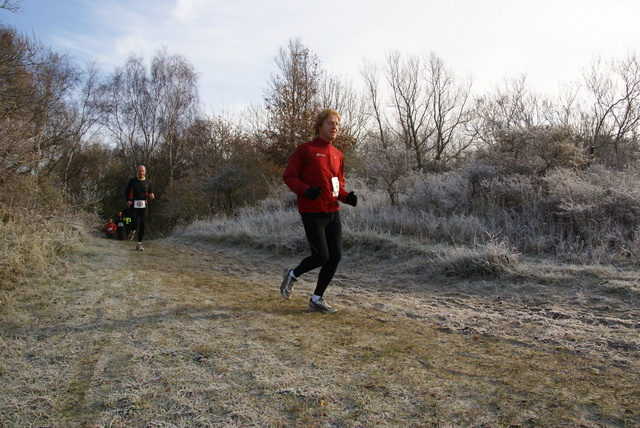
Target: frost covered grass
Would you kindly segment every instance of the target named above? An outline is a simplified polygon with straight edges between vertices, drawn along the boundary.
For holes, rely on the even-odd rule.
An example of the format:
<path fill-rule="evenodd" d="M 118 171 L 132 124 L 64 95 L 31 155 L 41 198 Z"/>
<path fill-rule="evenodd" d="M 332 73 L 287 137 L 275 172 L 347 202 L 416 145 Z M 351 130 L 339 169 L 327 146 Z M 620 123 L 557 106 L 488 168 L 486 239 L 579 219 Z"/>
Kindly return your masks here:
<path fill-rule="evenodd" d="M 419 174 L 411 180 L 412 185 L 403 196 L 396 195 L 396 204 L 392 206 L 388 195 L 355 179 L 353 186 L 361 200 L 356 208 L 345 206 L 342 210 L 345 248 L 367 249 L 385 257 L 431 254 L 435 248 L 455 253 L 486 253 L 488 259 L 495 259 L 496 251 L 511 264 L 522 255 L 550 257 L 556 260 L 584 265 L 640 262 L 640 179 L 631 172 L 613 172 L 596 168 L 580 173 L 563 170 L 552 171 L 545 177 L 518 176 L 493 176 L 484 169 L 480 173 L 471 168 L 444 174 Z M 197 222 L 179 230 L 176 234 L 187 238 L 222 241 L 283 251 L 306 248 L 294 199 L 288 193 L 277 193 L 255 206 L 242 209 L 230 216 L 223 216 Z"/>
<path fill-rule="evenodd" d="M 326 297 L 339 311 L 334 317 L 305 311 L 314 283 L 313 272 L 300 279 L 291 300 L 282 299 L 278 291 L 282 270 L 308 252 L 299 217 L 289 196 L 274 196 L 231 215 L 195 222 L 166 239 L 147 242 L 143 253 L 133 251 L 130 243 L 97 239 L 86 233 L 54 234 L 64 244 L 28 249 L 36 268 L 29 273 L 14 271 L 23 286 L 3 287 L 0 297 L 0 421 L 1 426 L 84 426 L 107 427 L 154 426 L 329 426 L 346 427 L 379 426 L 635 426 L 640 424 L 640 279 L 634 258 L 621 255 L 619 244 L 575 251 L 571 221 L 545 232 L 534 222 L 540 236 L 516 226 L 526 218 L 544 218 L 529 193 L 531 182 L 482 184 L 509 190 L 474 203 L 507 204 L 505 194 L 519 194 L 531 211 L 520 213 L 513 206 L 485 205 L 485 217 L 470 207 L 440 212 L 438 198 L 452 198 L 445 184 L 423 207 L 407 195 L 391 206 L 384 194 L 359 187 L 360 205 L 342 209 L 345 241 L 343 260 Z M 600 193 L 601 202 L 586 204 L 575 189 L 568 192 L 586 215 L 594 217 L 599 212 L 622 213 L 634 204 L 630 185 L 624 198 Z M 23 227 L 18 219 L 7 217 L 3 224 L 27 242 L 27 235 L 51 237 L 47 221 Z M 620 219 L 605 225 L 593 225 L 582 234 L 596 243 L 602 230 L 622 224 Z M 565 249 L 549 252 L 558 229 L 568 233 Z M 607 206 L 606 201 L 623 200 L 620 206 Z M 632 209 L 628 217 L 615 217 L 633 223 Z M 526 250 L 536 241 L 539 249 Z M 625 243 L 632 249 L 632 236 Z"/>
<path fill-rule="evenodd" d="M 640 354 L 637 293 L 629 292 L 638 279 L 638 273 L 613 270 L 586 272 L 541 263 L 536 266 L 547 275 L 547 282 L 467 279 L 455 275 L 434 280 L 403 270 L 402 260 L 394 259 L 359 265 L 348 260 L 337 275 L 327 297 L 339 311 L 333 316 L 306 312 L 306 301 L 313 287 L 313 277 L 301 279 L 291 300 L 281 299 L 278 290 L 281 269 L 292 257 L 274 250 L 176 238 L 148 242 L 144 253 L 133 251 L 128 243 L 92 238 L 57 277 L 3 292 L 3 299 L 12 309 L 0 312 L 0 359 L 0 426 L 75 426 L 120 427 L 143 426 L 214 427 L 261 426 L 631 426 L 638 425 Z M 598 287 L 606 281 L 611 289 Z"/>

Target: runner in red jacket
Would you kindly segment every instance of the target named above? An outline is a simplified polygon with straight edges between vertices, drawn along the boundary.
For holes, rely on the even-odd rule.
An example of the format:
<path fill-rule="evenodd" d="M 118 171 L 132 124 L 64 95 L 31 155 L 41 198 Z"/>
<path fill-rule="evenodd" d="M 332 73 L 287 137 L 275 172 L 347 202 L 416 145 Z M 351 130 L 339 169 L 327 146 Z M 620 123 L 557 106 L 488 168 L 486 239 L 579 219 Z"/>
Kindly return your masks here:
<path fill-rule="evenodd" d="M 305 232 L 312 254 L 301 261 L 295 269 L 285 269 L 280 289 L 282 296 L 286 299 L 290 298 L 295 281 L 303 274 L 321 266 L 317 284 L 313 295 L 310 300 L 308 310 L 326 313 L 333 313 L 337 311 L 323 300 L 324 293 L 335 273 L 341 257 L 342 245 L 342 228 L 339 212 L 339 201 L 353 206 L 357 206 L 357 196 L 352 192 L 347 192 L 344 187 L 344 169 L 342 153 L 331 144 L 339 131 L 340 115 L 336 110 L 326 109 L 319 114 L 315 124 L 316 138 L 299 146 L 292 155 L 283 175 L 284 182 L 297 196 L 298 211 L 300 212 Z"/>
<path fill-rule="evenodd" d="M 117 226 L 113 223 L 112 219 L 109 219 L 104 228 L 104 230 L 106 233 L 106 237 L 110 239 L 113 238 L 114 233 L 116 232 Z"/>

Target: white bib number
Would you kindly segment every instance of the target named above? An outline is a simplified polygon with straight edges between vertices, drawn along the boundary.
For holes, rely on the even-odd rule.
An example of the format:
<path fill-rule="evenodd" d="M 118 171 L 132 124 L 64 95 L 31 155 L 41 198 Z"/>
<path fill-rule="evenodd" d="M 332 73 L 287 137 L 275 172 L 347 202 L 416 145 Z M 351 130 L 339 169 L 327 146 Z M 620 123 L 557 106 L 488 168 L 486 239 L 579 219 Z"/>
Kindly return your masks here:
<path fill-rule="evenodd" d="M 339 193 L 339 187 L 340 185 L 338 177 L 332 177 L 331 181 L 333 194 L 334 197 L 338 197 Z"/>
<path fill-rule="evenodd" d="M 146 208 L 146 201 L 144 200 L 135 200 L 134 203 L 134 208 Z"/>

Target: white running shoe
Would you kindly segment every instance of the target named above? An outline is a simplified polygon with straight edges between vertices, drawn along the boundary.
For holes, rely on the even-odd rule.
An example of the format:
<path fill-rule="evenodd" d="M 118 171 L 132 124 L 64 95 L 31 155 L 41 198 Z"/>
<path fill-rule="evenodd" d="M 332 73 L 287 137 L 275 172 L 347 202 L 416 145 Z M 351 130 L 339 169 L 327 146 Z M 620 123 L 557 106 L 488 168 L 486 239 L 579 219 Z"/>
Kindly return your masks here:
<path fill-rule="evenodd" d="M 329 304 L 325 302 L 323 298 L 321 298 L 315 302 L 311 299 L 310 300 L 308 308 L 309 311 L 320 311 L 326 314 L 331 314 L 337 312 L 337 310 L 329 305 Z"/>

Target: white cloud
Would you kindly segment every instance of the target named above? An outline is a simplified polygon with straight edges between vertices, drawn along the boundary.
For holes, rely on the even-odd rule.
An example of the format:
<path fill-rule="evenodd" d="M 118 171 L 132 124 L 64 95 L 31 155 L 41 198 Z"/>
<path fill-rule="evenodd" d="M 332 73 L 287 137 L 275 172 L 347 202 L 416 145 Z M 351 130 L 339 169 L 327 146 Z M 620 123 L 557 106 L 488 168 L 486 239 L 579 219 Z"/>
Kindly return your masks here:
<path fill-rule="evenodd" d="M 410 54 L 435 52 L 458 76 L 472 75 L 477 86 L 489 89 L 507 78 L 526 73 L 531 84 L 552 92 L 561 81 L 581 79 L 582 70 L 588 67 L 595 56 L 618 57 L 640 47 L 640 27 L 635 22 L 640 13 L 640 3 L 635 0 L 611 0 L 603 4 L 600 0 L 541 0 L 531 3 L 514 2 L 510 0 L 461 0 L 417 2 L 413 0 L 326 0 L 317 4 L 295 0 L 135 0 L 108 0 L 88 2 L 73 0 L 59 0 L 55 2 L 24 2 L 25 14 L 14 19 L 43 39 L 78 56 L 83 60 L 95 58 L 106 73 L 123 64 L 129 54 L 141 54 L 148 60 L 164 45 L 170 53 L 181 54 L 191 61 L 201 76 L 201 93 L 208 106 L 212 106 L 260 102 L 271 72 L 277 71 L 274 60 L 279 48 L 286 45 L 290 38 L 300 37 L 302 42 L 317 55 L 330 73 L 358 80 L 363 57 L 380 63 L 391 49 Z"/>
<path fill-rule="evenodd" d="M 181 22 L 187 23 L 196 17 L 196 9 L 204 2 L 201 0 L 177 0 L 176 5 L 174 11 L 174 18 Z"/>

